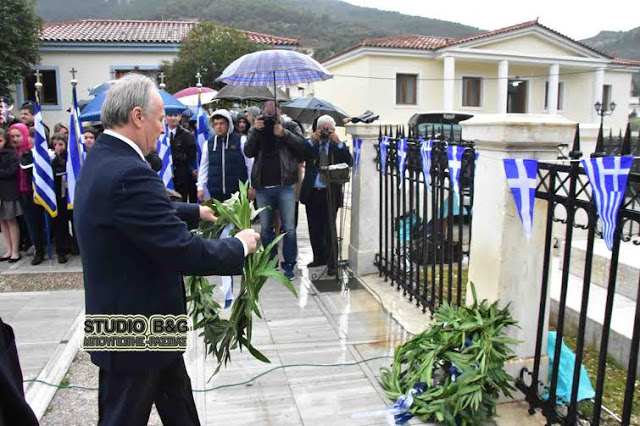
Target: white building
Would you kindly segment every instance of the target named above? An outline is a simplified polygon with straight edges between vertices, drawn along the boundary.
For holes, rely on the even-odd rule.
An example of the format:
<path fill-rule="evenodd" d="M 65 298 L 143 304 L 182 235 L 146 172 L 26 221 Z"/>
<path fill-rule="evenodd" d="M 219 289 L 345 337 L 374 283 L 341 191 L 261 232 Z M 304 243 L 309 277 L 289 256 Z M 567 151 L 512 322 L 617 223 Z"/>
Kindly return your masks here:
<path fill-rule="evenodd" d="M 78 98 L 88 98 L 87 90 L 97 84 L 117 78 L 130 71 L 136 71 L 154 75 L 158 73 L 160 64 L 164 61 L 171 61 L 176 57 L 183 39 L 198 23 L 197 21 L 143 21 L 121 20 L 83 20 L 67 22 L 44 24 L 40 51 L 41 61 L 33 70 L 38 69 L 42 75 L 43 88 L 42 105 L 46 122 L 51 124 L 57 122 L 68 122 L 69 116 L 66 110 L 71 106 L 71 68 L 77 70 L 78 90 Z M 256 43 L 281 48 L 295 49 L 299 44 L 299 40 L 246 31 L 241 31 Z M 16 109 L 26 100 L 34 98 L 34 88 L 35 76 L 27 76 L 17 88 L 14 95 Z"/>
<path fill-rule="evenodd" d="M 395 36 L 364 41 L 322 62 L 335 78 L 313 85 L 314 95 L 335 103 L 354 116 L 369 109 L 380 115 L 382 121 L 392 123 L 406 123 L 413 113 L 430 110 L 461 111 L 476 114 L 530 113 L 535 114 L 560 114 L 573 121 L 595 125 L 601 121 L 594 107 L 596 101 L 608 106 L 613 101 L 619 106 L 610 117 L 605 117 L 605 125 L 615 129 L 624 127 L 628 119 L 627 107 L 631 93 L 631 78 L 633 73 L 640 71 L 640 62 L 613 57 L 567 37 L 541 24 L 536 20 L 497 30 L 457 39 L 415 35 Z"/>

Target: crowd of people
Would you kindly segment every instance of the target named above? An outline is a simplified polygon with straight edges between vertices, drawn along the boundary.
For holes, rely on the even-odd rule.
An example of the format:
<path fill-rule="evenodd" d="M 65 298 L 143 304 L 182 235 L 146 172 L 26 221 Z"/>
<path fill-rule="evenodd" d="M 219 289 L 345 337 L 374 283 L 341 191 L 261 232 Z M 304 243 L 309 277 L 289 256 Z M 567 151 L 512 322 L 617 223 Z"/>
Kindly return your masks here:
<path fill-rule="evenodd" d="M 342 197 L 340 186 L 326 184 L 321 168 L 337 163 L 352 164 L 351 153 L 335 132 L 336 122 L 329 116 L 321 116 L 307 126 L 287 118 L 273 101 L 267 101 L 260 107 L 255 106 L 233 111 L 218 109 L 211 114 L 209 121 L 211 137 L 204 143 L 198 165 L 195 122 L 179 114 L 166 114 L 166 120 L 173 164 L 173 180 L 177 198 L 184 202 L 198 203 L 210 198 L 225 200 L 238 190 L 240 181 L 250 183 L 249 196 L 257 208 L 266 207 L 259 215 L 263 245 L 268 245 L 278 233 L 284 233 L 282 270 L 287 277 L 293 279 L 297 255 L 298 202 L 305 203 L 314 259 L 308 266 L 327 266 L 330 276 L 335 272 L 328 221 L 335 220 Z M 32 265 L 40 264 L 45 257 L 44 209 L 33 201 L 32 183 L 34 131 L 34 103 L 28 100 L 19 109 L 19 119 L 12 114 L 11 100 L 3 96 L 0 103 L 0 225 L 7 249 L 0 261 L 16 262 L 21 259 L 21 252 L 33 253 Z M 50 149 L 50 156 L 54 177 L 58 214 L 52 221 L 52 235 L 59 264 L 67 262 L 68 255 L 78 255 L 78 248 L 73 227 L 73 210 L 67 208 L 66 175 L 68 128 L 62 123 L 56 123 L 51 134 L 48 126 L 43 126 Z M 85 150 L 89 153 L 102 131 L 102 123 L 83 128 Z M 163 162 L 153 150 L 145 158 L 153 170 L 160 171 Z M 333 212 L 327 209 L 327 190 L 332 190 Z M 188 226 L 195 227 L 198 221 L 192 221 Z"/>

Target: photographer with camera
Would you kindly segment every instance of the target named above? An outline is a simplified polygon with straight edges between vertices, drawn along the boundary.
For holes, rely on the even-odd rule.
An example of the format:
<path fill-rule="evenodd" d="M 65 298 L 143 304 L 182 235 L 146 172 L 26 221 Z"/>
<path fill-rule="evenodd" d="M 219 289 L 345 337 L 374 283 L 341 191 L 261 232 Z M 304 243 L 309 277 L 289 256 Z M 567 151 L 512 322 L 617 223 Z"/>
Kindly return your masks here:
<path fill-rule="evenodd" d="M 260 213 L 261 237 L 265 247 L 275 238 L 273 211 L 279 210 L 282 223 L 282 230 L 286 233 L 283 240 L 283 273 L 290 279 L 294 278 L 293 270 L 297 256 L 297 239 L 295 227 L 295 209 L 296 199 L 295 186 L 298 181 L 298 164 L 301 160 L 305 149 L 305 142 L 302 131 L 296 123 L 282 121 L 275 102 L 269 101 L 264 103 L 262 114 L 257 117 L 249 131 L 244 149 L 247 157 L 254 159 L 251 175 L 252 186 L 256 189 L 256 199 L 258 208 L 269 207 Z M 273 248 L 272 257 L 277 256 L 277 249 Z"/>
<path fill-rule="evenodd" d="M 353 159 L 346 144 L 342 142 L 335 131 L 335 121 L 329 114 L 317 118 L 316 126 L 306 147 L 304 158 L 306 162 L 306 169 L 300 197 L 300 201 L 305 204 L 313 255 L 313 261 L 306 266 L 313 267 L 327 265 L 327 275 L 334 275 L 336 265 L 333 264 L 335 246 L 332 248 L 331 221 L 335 224 L 338 209 L 342 206 L 342 184 L 326 182 L 326 168 L 331 165 L 344 163 L 351 167 Z M 328 200 L 330 196 L 332 201 L 332 211 L 328 212 Z"/>

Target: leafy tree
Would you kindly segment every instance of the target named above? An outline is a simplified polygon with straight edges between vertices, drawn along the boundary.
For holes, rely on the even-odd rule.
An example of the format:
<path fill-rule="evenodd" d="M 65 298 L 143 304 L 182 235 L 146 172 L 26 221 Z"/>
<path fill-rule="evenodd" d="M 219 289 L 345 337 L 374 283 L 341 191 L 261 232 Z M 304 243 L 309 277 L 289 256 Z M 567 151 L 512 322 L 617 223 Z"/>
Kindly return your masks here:
<path fill-rule="evenodd" d="M 222 85 L 214 81 L 230 63 L 243 55 L 259 50 L 260 46 L 251 41 L 245 34 L 230 28 L 223 27 L 210 22 L 200 22 L 188 35 L 184 40 L 177 58 L 172 63 L 166 62 L 162 65 L 167 78 L 167 91 L 173 92 L 189 86 L 195 86 L 197 81 L 195 76 L 198 71 L 202 74 L 202 83 L 206 86 L 218 88 Z"/>
<path fill-rule="evenodd" d="M 36 14 L 34 0 L 2 0 L 0 4 L 0 50 L 0 95 L 8 94 L 10 86 L 19 82 L 21 78 L 30 71 L 30 66 L 39 61 L 39 49 L 40 41 L 39 36 L 41 32 L 42 24 L 40 17 Z"/>

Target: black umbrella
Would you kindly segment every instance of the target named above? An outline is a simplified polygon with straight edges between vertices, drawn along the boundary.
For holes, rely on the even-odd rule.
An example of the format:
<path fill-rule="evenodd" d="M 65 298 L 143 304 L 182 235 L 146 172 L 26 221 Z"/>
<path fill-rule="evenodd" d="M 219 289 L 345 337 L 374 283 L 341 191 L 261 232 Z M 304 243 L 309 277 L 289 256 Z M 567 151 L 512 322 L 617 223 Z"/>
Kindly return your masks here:
<path fill-rule="evenodd" d="M 313 123 L 316 118 L 323 115 L 328 115 L 334 118 L 338 126 L 344 126 L 344 118 L 350 118 L 349 114 L 340 108 L 327 101 L 313 97 L 306 97 L 295 99 L 282 106 L 282 111 L 294 120 L 297 120 L 303 123 Z"/>
<path fill-rule="evenodd" d="M 215 99 L 246 101 L 252 100 L 255 101 L 266 101 L 274 99 L 274 89 L 270 86 L 247 86 L 227 85 L 221 89 L 214 98 Z M 277 101 L 289 101 L 290 97 L 281 89 L 277 89 Z"/>

